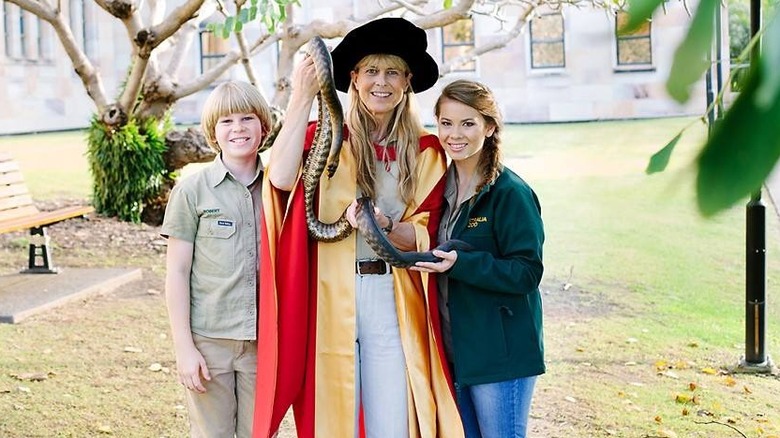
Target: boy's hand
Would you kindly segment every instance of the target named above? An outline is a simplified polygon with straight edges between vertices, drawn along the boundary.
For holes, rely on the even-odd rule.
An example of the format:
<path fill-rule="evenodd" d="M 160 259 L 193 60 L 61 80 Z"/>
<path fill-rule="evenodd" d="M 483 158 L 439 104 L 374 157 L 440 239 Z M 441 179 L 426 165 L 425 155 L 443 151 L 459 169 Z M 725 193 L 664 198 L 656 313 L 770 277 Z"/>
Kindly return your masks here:
<path fill-rule="evenodd" d="M 178 378 L 180 383 L 190 390 L 200 393 L 205 393 L 206 389 L 201 379 L 201 375 L 207 381 L 212 380 L 204 358 L 194 345 L 190 349 L 177 356 Z"/>

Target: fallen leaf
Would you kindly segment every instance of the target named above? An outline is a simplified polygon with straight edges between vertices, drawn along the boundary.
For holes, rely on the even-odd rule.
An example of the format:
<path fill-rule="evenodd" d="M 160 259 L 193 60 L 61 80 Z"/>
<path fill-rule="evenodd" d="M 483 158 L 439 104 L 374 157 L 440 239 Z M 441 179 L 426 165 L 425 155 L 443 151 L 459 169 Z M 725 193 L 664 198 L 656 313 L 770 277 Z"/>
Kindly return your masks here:
<path fill-rule="evenodd" d="M 30 393 L 31 391 L 29 387 L 21 386 L 17 387 L 17 389 L 19 392 Z"/>
<path fill-rule="evenodd" d="M 752 394 L 752 389 L 751 391 L 749 387 L 745 385 L 744 387 L 743 385 L 743 391 L 747 394 Z"/>
<path fill-rule="evenodd" d="M 632 343 L 637 343 L 640 341 L 636 338 L 631 337 L 626 339 L 626 342 L 631 344 Z"/>
<path fill-rule="evenodd" d="M 108 425 L 101 425 L 97 427 L 97 431 L 104 434 L 112 434 L 112 430 L 110 426 Z"/>
<path fill-rule="evenodd" d="M 684 416 L 688 416 L 689 414 L 689 410 L 687 408 L 683 408 L 681 412 L 682 415 Z"/>
<path fill-rule="evenodd" d="M 698 348 L 699 347 L 698 343 L 694 341 L 695 342 L 692 342 L 688 343 L 688 347 L 694 348 Z"/>
<path fill-rule="evenodd" d="M 734 378 L 730 376 L 726 376 L 723 380 L 723 384 L 727 386 L 731 387 L 735 386 L 737 382 Z"/>
<path fill-rule="evenodd" d="M 691 363 L 689 362 L 680 360 L 675 363 L 674 368 L 678 369 L 679 370 L 689 369 L 691 367 Z"/>
<path fill-rule="evenodd" d="M 633 361 L 629 361 L 624 363 L 624 366 L 633 366 L 637 365 L 637 362 Z"/>
<path fill-rule="evenodd" d="M 679 376 L 675 373 L 671 371 L 665 371 L 658 374 L 660 375 L 675 379 L 679 379 Z"/>
<path fill-rule="evenodd" d="M 706 367 L 701 369 L 701 372 L 705 374 L 711 375 L 715 375 L 719 372 L 715 369 L 710 367 Z"/>
<path fill-rule="evenodd" d="M 659 424 L 663 422 L 662 416 L 658 415 L 654 417 L 654 421 Z"/>
<path fill-rule="evenodd" d="M 157 363 L 152 363 L 148 368 L 150 371 L 157 372 L 161 371 L 163 367 L 162 366 L 161 364 Z"/>
<path fill-rule="evenodd" d="M 689 385 L 689 390 L 694 391 L 697 389 L 697 384 L 693 382 L 690 382 Z"/>
<path fill-rule="evenodd" d="M 669 367 L 669 365 L 667 361 L 663 360 L 659 360 L 655 362 L 654 365 L 657 371 L 659 371 L 670 368 Z"/>
<path fill-rule="evenodd" d="M 662 430 L 658 430 L 658 435 L 656 435 L 660 438 L 677 438 L 678 436 L 673 430 L 667 429 L 660 429 Z"/>
<path fill-rule="evenodd" d="M 689 395 L 685 394 L 677 394 L 674 400 L 678 403 L 684 404 L 691 403 L 693 398 Z"/>
<path fill-rule="evenodd" d="M 134 353 L 141 353 L 143 350 L 140 348 L 136 347 L 126 346 L 123 351 L 125 352 Z"/>
<path fill-rule="evenodd" d="M 574 397 L 568 396 L 567 395 L 564 399 L 569 402 L 574 403 L 578 402 L 577 401 Z"/>

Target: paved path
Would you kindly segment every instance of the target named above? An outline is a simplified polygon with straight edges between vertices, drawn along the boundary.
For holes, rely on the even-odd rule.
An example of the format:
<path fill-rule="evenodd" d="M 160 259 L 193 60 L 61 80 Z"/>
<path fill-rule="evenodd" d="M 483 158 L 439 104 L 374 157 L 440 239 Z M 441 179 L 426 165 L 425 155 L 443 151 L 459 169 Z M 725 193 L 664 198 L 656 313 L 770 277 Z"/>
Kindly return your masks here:
<path fill-rule="evenodd" d="M 142 278 L 142 270 L 138 268 L 63 268 L 59 274 L 18 274 L 0 275 L 0 323 L 17 323 L 29 316 L 63 304 L 70 301 L 86 297 L 91 295 L 108 293 L 125 284 Z"/>

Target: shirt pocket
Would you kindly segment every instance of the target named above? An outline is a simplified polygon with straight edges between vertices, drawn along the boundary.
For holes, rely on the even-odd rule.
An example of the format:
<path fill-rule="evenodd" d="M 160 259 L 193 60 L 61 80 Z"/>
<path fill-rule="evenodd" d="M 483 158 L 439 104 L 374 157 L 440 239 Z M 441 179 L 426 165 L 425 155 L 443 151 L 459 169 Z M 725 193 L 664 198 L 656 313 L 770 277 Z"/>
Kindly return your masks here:
<path fill-rule="evenodd" d="M 228 218 L 200 218 L 196 237 L 193 264 L 194 273 L 212 276 L 227 277 L 234 271 L 235 265 L 234 260 L 237 249 L 234 236 L 236 232 L 236 221 Z"/>

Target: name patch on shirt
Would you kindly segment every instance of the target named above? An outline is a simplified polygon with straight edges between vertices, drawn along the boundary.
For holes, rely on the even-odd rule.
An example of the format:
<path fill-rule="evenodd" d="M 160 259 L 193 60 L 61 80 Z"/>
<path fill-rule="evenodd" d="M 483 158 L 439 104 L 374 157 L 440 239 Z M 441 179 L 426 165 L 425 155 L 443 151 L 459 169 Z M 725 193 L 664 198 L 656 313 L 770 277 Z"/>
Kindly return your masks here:
<path fill-rule="evenodd" d="M 486 223 L 487 221 L 487 217 L 481 216 L 479 217 L 469 218 L 467 225 L 467 228 L 475 228 L 481 223 Z"/>
<path fill-rule="evenodd" d="M 210 209 L 204 209 L 203 212 L 204 215 L 215 215 L 220 213 L 220 209 L 218 208 L 214 208 Z"/>
<path fill-rule="evenodd" d="M 217 223 L 218 226 L 222 226 L 231 227 L 233 226 L 233 222 L 228 220 L 218 220 Z"/>

